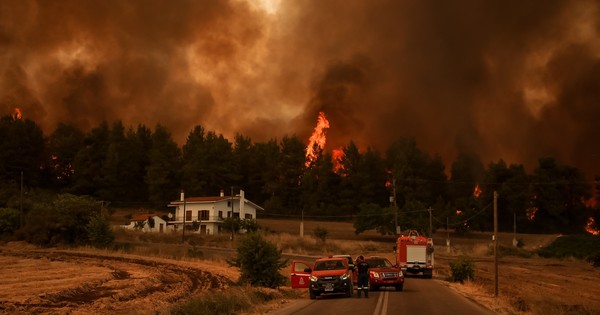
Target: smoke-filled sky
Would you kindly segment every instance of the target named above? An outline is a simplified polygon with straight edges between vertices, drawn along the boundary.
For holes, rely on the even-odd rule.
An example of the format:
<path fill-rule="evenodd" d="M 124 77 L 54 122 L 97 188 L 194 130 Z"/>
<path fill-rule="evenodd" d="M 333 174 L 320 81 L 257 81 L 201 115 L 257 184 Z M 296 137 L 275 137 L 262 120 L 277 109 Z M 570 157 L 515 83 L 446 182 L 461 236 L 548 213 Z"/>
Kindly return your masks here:
<path fill-rule="evenodd" d="M 296 134 L 308 140 L 320 110 L 329 118 L 328 151 L 354 140 L 360 148 L 371 147 L 383 151 L 390 142 L 401 137 L 415 137 L 419 147 L 431 154 L 440 153 L 448 167 L 460 150 L 479 154 L 485 164 L 502 158 L 509 163 L 524 163 L 530 170 L 541 156 L 554 156 L 563 164 L 575 165 L 590 175 L 600 174 L 600 152 L 597 141 L 600 131 L 600 5 L 597 1 L 513 0 L 482 1 L 384 0 L 362 1 L 332 0 L 317 1 L 301 0 L 136 0 L 61 0 L 57 1 L 7 0 L 0 1 L 0 112 L 6 116 L 19 106 L 24 116 L 39 123 L 48 135 L 59 122 L 71 122 L 86 130 L 106 121 L 122 120 L 126 125 L 144 124 L 153 129 L 157 122 L 167 127 L 181 145 L 195 124 L 222 134 L 231 140 L 236 133 L 251 137 L 255 142 Z"/>

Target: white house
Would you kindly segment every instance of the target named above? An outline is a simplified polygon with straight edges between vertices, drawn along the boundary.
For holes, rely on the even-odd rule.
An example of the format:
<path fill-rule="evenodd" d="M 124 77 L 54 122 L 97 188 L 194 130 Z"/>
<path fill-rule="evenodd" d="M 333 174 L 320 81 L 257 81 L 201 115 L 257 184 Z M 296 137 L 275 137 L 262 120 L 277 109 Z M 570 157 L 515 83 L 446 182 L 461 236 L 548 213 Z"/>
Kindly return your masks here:
<path fill-rule="evenodd" d="M 156 214 L 138 214 L 133 216 L 129 225 L 124 226 L 125 228 L 132 229 L 138 229 L 145 232 L 155 232 L 162 233 L 168 231 L 173 231 L 173 226 L 169 225 L 166 221 Z"/>
<path fill-rule="evenodd" d="M 175 208 L 175 214 L 173 220 L 168 223 L 174 226 L 175 231 L 181 230 L 184 224 L 187 226 L 197 224 L 199 234 L 213 235 L 221 233 L 224 218 L 235 217 L 242 219 L 256 219 L 257 210 L 265 210 L 244 197 L 244 191 L 240 189 L 240 194 L 233 196 L 225 196 L 222 190 L 219 196 L 205 197 L 186 197 L 182 191 L 179 201 L 172 201 L 168 206 Z"/>

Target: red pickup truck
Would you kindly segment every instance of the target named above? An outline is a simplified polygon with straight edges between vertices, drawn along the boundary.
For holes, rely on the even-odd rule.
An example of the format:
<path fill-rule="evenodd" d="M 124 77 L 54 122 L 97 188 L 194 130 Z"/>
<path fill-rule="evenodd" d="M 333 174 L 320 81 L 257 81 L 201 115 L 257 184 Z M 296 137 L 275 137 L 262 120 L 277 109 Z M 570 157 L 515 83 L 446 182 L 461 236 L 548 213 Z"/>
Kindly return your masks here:
<path fill-rule="evenodd" d="M 370 290 L 377 290 L 381 287 L 388 286 L 395 287 L 396 291 L 403 291 L 404 277 L 402 270 L 397 266 L 393 265 L 387 258 L 372 256 L 365 259 L 369 267 L 369 282 Z"/>
<path fill-rule="evenodd" d="M 353 293 L 352 270 L 346 258 L 338 257 L 329 257 L 325 258 L 317 259 L 312 267 L 309 263 L 301 261 L 292 261 L 291 268 L 292 268 L 291 279 L 292 288 L 308 288 L 310 298 L 314 299 L 322 294 L 343 294 L 347 297 L 351 297 Z"/>

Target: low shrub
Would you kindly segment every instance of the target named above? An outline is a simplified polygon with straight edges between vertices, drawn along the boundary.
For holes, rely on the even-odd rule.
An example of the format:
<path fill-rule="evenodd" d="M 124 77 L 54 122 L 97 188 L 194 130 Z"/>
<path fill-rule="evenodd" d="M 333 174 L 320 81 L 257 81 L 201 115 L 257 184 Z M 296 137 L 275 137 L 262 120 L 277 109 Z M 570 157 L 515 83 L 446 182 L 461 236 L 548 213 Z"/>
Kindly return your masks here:
<path fill-rule="evenodd" d="M 572 257 L 579 259 L 585 259 L 593 265 L 598 266 L 598 262 L 600 255 L 600 237 L 592 235 L 565 235 L 557 238 L 549 245 L 539 250 L 538 254 L 543 257 L 565 258 Z"/>
<path fill-rule="evenodd" d="M 473 260 L 466 256 L 461 256 L 457 258 L 457 260 L 449 263 L 452 275 L 452 281 L 457 282 L 464 283 L 465 280 L 470 280 L 474 279 L 475 270 L 475 266 Z"/>
<path fill-rule="evenodd" d="M 316 227 L 313 231 L 313 233 L 314 237 L 324 243 L 329 233 L 327 229 L 320 227 Z"/>

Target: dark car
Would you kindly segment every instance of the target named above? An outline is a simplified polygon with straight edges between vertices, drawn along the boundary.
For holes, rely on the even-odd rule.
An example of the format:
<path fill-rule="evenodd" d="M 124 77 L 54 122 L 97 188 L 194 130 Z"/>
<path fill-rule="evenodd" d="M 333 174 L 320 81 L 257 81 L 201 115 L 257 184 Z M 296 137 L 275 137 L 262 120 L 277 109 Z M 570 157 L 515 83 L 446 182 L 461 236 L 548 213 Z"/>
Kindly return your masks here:
<path fill-rule="evenodd" d="M 404 277 L 402 270 L 399 267 L 394 265 L 386 258 L 373 256 L 365 258 L 369 266 L 369 272 L 370 278 L 369 280 L 370 290 L 377 290 L 381 287 L 388 286 L 394 287 L 398 291 L 403 291 Z"/>

